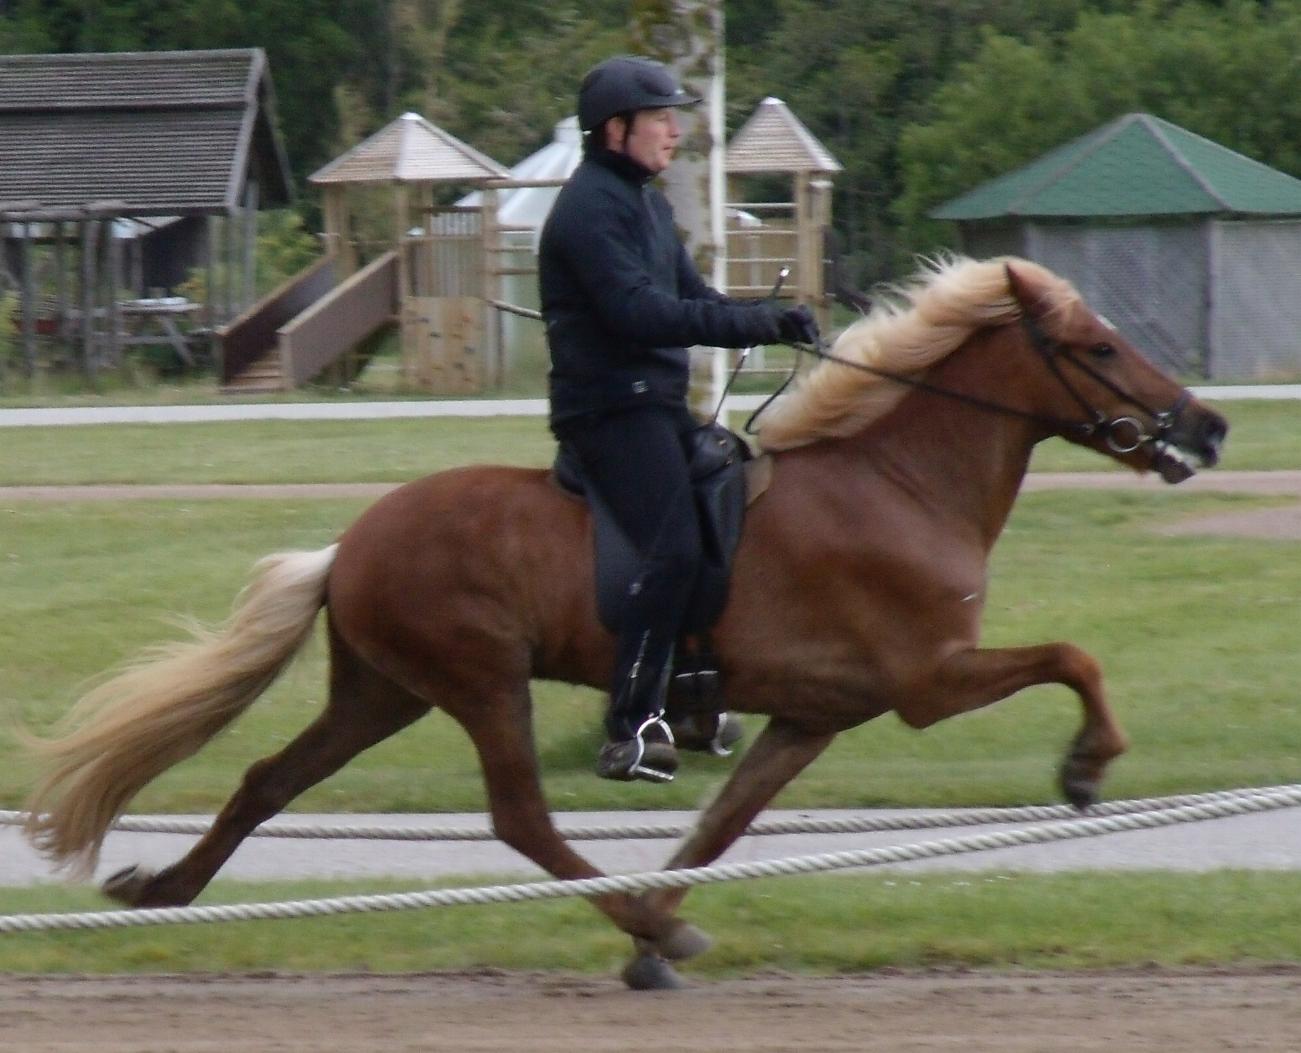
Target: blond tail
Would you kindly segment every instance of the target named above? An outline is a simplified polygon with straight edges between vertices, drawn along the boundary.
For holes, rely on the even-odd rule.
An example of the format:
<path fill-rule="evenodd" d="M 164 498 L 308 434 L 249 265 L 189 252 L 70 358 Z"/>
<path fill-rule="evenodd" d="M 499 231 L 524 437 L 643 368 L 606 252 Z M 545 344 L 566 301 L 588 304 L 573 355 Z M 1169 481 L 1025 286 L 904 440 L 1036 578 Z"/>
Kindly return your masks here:
<path fill-rule="evenodd" d="M 214 630 L 194 628 L 192 640 L 155 647 L 80 700 L 67 719 L 72 731 L 50 740 L 29 740 L 29 746 L 45 761 L 45 772 L 29 799 L 26 836 L 57 865 L 83 877 L 93 872 L 105 834 L 135 795 L 154 778 L 195 752 L 249 707 L 266 690 L 306 642 L 325 599 L 326 584 L 338 545 L 318 551 L 272 554 L 259 562 L 253 579 L 237 600 L 228 622 Z"/>

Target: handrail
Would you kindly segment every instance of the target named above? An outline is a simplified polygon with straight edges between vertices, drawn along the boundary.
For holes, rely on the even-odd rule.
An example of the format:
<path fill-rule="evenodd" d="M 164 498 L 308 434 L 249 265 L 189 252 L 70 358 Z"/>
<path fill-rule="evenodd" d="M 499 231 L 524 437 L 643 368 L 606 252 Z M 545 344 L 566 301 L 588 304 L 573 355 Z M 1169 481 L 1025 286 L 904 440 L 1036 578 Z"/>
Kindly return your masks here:
<path fill-rule="evenodd" d="M 306 382 L 381 326 L 394 320 L 398 311 L 398 252 L 392 250 L 379 257 L 335 287 L 284 324 L 277 332 L 282 367 L 287 382 L 293 386 Z"/>
<path fill-rule="evenodd" d="M 285 281 L 238 316 L 214 331 L 220 347 L 222 382 L 228 383 L 248 366 L 274 352 L 277 346 L 277 331 L 337 284 L 337 257 L 331 254 L 323 257 Z"/>

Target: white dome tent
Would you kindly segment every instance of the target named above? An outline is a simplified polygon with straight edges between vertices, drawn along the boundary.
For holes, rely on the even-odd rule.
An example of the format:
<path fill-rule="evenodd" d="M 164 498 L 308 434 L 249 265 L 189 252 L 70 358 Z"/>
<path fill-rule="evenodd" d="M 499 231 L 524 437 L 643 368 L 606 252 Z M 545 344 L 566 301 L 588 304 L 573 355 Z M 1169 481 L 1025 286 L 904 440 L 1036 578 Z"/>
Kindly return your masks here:
<path fill-rule="evenodd" d="M 581 135 L 576 116 L 570 116 L 555 124 L 553 141 L 509 169 L 509 180 L 520 182 L 563 181 L 569 177 L 581 161 L 582 153 Z M 540 231 L 559 191 L 559 185 L 547 186 L 525 186 L 499 190 L 497 215 L 500 226 L 515 236 L 531 231 L 527 244 L 535 253 Z M 482 191 L 475 191 L 457 201 L 457 207 L 481 208 L 483 199 Z"/>
<path fill-rule="evenodd" d="M 536 256 L 542 227 L 563 184 L 582 160 L 582 138 L 576 116 L 569 116 L 556 123 L 552 141 L 510 168 L 505 182 L 535 185 L 504 186 L 491 190 L 497 199 L 493 224 L 497 248 L 493 255 L 498 272 L 497 297 L 510 304 L 530 310 L 540 309 L 536 273 Z M 544 336 L 540 324 L 500 310 L 495 316 L 497 346 L 519 366 L 522 358 L 545 358 Z M 460 198 L 455 206 L 458 211 L 482 211 L 485 195 L 481 189 Z"/>

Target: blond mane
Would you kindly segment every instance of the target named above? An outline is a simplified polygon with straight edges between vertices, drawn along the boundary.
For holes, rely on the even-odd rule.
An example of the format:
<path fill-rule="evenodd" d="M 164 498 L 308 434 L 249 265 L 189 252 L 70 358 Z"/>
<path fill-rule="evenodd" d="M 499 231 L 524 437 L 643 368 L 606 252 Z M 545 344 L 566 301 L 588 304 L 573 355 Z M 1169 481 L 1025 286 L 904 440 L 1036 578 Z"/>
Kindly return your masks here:
<path fill-rule="evenodd" d="M 892 297 L 845 330 L 833 344 L 833 355 L 895 374 L 918 376 L 958 348 L 976 330 L 1017 320 L 1022 309 L 1010 290 L 1005 264 L 1013 263 L 1019 276 L 1040 292 L 1052 312 L 1067 311 L 1081 301 L 1072 285 L 1034 262 L 1008 257 L 979 261 L 955 255 L 928 261 L 909 282 L 885 290 Z M 775 451 L 801 446 L 823 438 L 842 437 L 860 430 L 892 409 L 909 390 L 905 385 L 824 360 L 798 379 L 792 390 L 773 403 L 759 418 L 758 443 L 764 450 Z"/>

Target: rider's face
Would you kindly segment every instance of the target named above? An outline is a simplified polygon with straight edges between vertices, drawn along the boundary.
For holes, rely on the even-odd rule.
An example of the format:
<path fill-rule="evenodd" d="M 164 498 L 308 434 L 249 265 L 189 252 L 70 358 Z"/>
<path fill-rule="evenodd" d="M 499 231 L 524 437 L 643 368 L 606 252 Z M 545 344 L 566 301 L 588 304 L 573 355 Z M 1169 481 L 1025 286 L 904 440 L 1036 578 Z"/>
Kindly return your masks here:
<path fill-rule="evenodd" d="M 629 123 L 618 117 L 614 118 L 614 149 L 625 154 L 653 173 L 659 174 L 669 167 L 681 134 L 674 108 L 659 108 L 638 111 L 633 114 Z"/>

